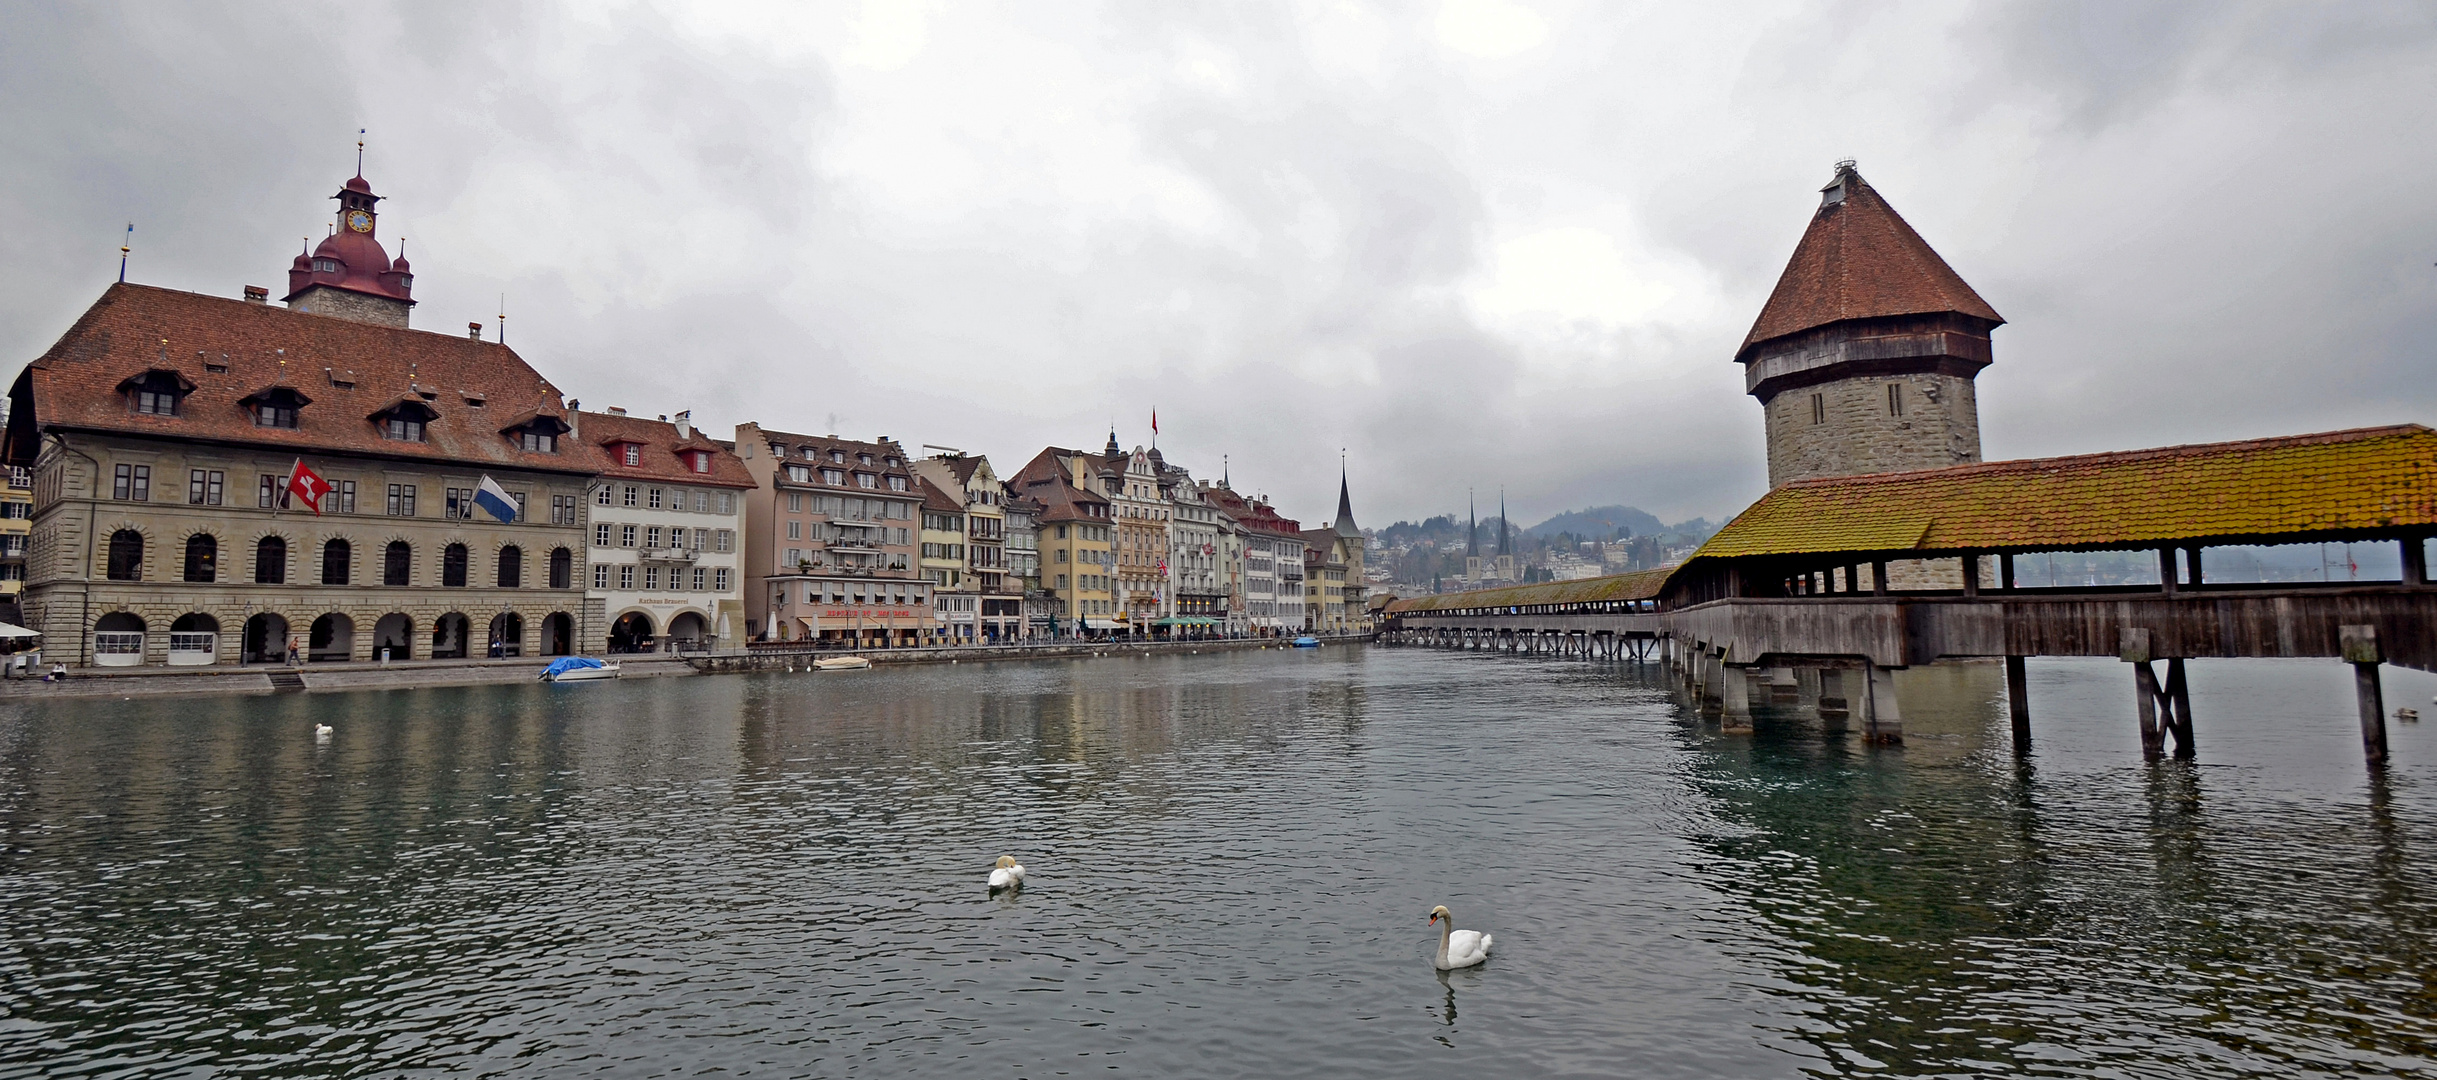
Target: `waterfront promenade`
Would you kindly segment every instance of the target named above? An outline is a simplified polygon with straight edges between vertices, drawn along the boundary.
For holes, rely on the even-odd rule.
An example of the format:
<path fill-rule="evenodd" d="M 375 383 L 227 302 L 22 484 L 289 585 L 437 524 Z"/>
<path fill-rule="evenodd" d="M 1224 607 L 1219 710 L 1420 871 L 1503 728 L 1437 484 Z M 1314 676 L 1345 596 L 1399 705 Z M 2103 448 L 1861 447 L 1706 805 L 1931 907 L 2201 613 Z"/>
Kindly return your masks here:
<path fill-rule="evenodd" d="M 0 700 L 58 697 L 122 697 L 164 695 L 370 690 L 533 682 L 550 658 L 502 659 L 173 668 L 77 668 L 63 680 L 17 679 L 0 682 Z M 814 658 L 855 654 L 882 665 L 1073 659 L 1291 648 L 1287 638 L 1243 638 L 1170 641 L 1060 641 L 1013 645 L 976 645 L 866 650 L 862 651 L 766 648 L 681 655 L 668 653 L 613 655 L 626 679 L 755 673 L 811 673 Z M 1325 647 L 1368 640 L 1364 634 L 1323 637 Z"/>

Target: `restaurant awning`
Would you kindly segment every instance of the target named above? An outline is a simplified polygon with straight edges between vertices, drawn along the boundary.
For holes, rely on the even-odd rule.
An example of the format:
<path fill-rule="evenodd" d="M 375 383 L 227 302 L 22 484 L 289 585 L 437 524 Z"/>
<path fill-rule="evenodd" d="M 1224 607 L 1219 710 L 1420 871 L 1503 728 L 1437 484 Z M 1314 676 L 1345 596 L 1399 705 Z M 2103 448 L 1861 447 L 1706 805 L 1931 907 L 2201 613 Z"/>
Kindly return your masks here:
<path fill-rule="evenodd" d="M 14 624 L 0 623 L 0 639 L 24 639 L 42 637 L 41 633 Z"/>
<path fill-rule="evenodd" d="M 1117 630 L 1126 628 L 1124 624 L 1113 620 L 1087 618 L 1082 621 L 1087 629 L 1100 630 Z"/>

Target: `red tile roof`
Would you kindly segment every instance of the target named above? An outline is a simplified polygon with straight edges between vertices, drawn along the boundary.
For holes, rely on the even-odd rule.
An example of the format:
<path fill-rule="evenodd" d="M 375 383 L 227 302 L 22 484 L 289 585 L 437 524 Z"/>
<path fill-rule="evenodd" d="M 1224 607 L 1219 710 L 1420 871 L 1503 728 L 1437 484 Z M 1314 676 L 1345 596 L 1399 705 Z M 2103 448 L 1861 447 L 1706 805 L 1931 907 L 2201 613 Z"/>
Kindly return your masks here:
<path fill-rule="evenodd" d="M 1769 298 L 1742 347 L 1848 319 L 1956 312 L 2000 324 L 2004 321 L 1849 165 L 1838 172 L 1845 191 L 1840 201 L 1822 203 Z"/>
<path fill-rule="evenodd" d="M 519 418 L 566 416 L 558 391 L 507 346 L 457 336 L 391 328 L 249 302 L 121 282 L 110 286 L 50 349 L 20 374 L 18 406 L 31 414 L 12 418 L 6 454 L 12 462 L 29 462 L 36 448 L 36 427 L 227 443 L 300 454 L 337 453 L 590 474 L 597 462 L 587 451 L 528 452 L 502 430 Z M 168 369 L 193 386 L 175 416 L 137 415 L 119 385 L 152 369 Z M 298 429 L 260 427 L 239 401 L 275 385 L 291 386 L 312 401 L 300 411 Z M 369 416 L 403 399 L 422 403 L 434 413 L 421 443 L 385 439 Z"/>
<path fill-rule="evenodd" d="M 948 514 L 963 513 L 964 507 L 961 502 L 926 478 L 917 476 L 914 481 L 923 498 L 922 507 L 926 512 Z"/>
<path fill-rule="evenodd" d="M 595 468 L 607 478 L 637 478 L 712 487 L 751 488 L 758 485 L 744 463 L 725 445 L 704 435 L 699 428 L 692 429 L 689 437 L 680 438 L 673 422 L 586 411 L 576 414 L 577 430 L 565 439 L 595 456 Z M 696 472 L 682 455 L 687 452 L 711 454 L 710 473 Z M 630 443 L 640 446 L 641 465 L 627 466 L 618 447 Z"/>
<path fill-rule="evenodd" d="M 1696 552 L 1692 560 L 1758 555 L 2133 548 L 2191 543 L 2265 543 L 2437 527 L 2437 431 L 2417 424 L 2275 438 L 2054 458 L 1993 462 L 1919 471 L 1800 481 L 1777 488 L 1731 521 Z"/>

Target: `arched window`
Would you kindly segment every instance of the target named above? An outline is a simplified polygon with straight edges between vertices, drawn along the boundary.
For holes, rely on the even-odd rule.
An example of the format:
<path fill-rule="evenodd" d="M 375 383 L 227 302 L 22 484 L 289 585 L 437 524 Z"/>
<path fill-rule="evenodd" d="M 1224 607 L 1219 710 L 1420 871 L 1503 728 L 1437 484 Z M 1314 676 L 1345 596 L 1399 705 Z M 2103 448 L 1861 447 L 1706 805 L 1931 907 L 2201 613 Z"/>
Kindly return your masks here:
<path fill-rule="evenodd" d="M 385 551 L 383 585 L 388 586 L 406 586 L 410 584 L 412 558 L 411 547 L 406 541 L 398 540 L 388 544 Z"/>
<path fill-rule="evenodd" d="M 462 587 L 467 584 L 468 566 L 468 551 L 464 544 L 449 544 L 444 551 L 442 585 L 449 587 Z"/>
<path fill-rule="evenodd" d="M 280 584 L 286 582 L 287 546 L 283 538 L 276 536 L 267 536 L 257 542 L 255 583 Z"/>
<path fill-rule="evenodd" d="M 333 539 L 326 542 L 322 562 L 321 583 L 325 585 L 346 585 L 349 580 L 350 546 L 345 540 Z"/>
<path fill-rule="evenodd" d="M 143 535 L 135 530 L 121 529 L 111 535 L 108 545 L 106 576 L 109 580 L 133 581 L 141 580 L 144 546 Z"/>
<path fill-rule="evenodd" d="M 521 587 L 521 549 L 513 544 L 502 548 L 498 556 L 497 583 L 500 588 L 510 588 Z"/>
<path fill-rule="evenodd" d="M 216 580 L 216 539 L 209 534 L 199 533 L 190 536 L 186 543 L 184 570 L 184 580 L 188 582 L 212 582 Z"/>
<path fill-rule="evenodd" d="M 570 588 L 572 583 L 572 554 L 568 548 L 562 547 L 553 550 L 550 557 L 549 580 L 549 588 L 562 589 Z"/>

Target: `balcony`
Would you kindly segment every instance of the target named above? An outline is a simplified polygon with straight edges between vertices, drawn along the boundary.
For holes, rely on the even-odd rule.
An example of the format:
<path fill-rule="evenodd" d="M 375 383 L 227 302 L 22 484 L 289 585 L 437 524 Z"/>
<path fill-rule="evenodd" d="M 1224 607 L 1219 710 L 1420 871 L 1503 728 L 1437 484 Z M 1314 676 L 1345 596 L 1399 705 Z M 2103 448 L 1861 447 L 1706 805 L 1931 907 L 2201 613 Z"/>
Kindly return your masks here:
<path fill-rule="evenodd" d="M 690 549 L 672 548 L 645 548 L 639 550 L 639 556 L 642 561 L 649 563 L 691 565 L 697 561 L 699 553 Z"/>

